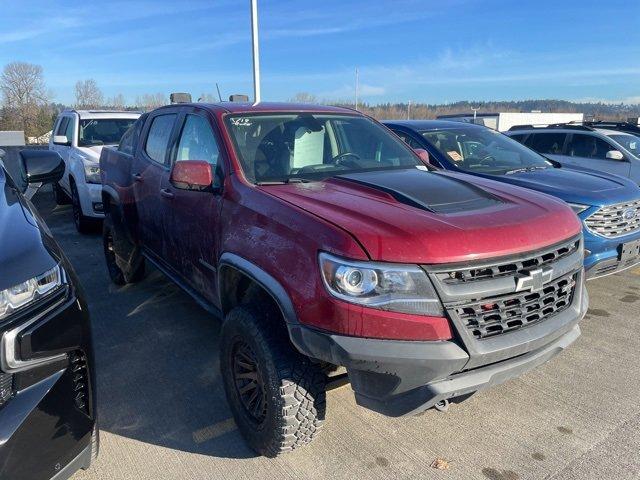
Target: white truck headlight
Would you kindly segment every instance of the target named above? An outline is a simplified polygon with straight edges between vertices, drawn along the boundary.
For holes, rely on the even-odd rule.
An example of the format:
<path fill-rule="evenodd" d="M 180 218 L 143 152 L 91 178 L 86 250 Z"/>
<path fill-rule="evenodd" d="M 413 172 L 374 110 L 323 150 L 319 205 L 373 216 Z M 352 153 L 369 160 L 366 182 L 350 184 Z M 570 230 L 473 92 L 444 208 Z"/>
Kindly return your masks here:
<path fill-rule="evenodd" d="M 347 260 L 323 252 L 319 254 L 320 268 L 325 286 L 331 295 L 345 301 L 373 308 L 404 313 L 434 316 L 443 316 L 442 306 L 433 286 L 426 273 L 417 265 L 390 264 L 378 262 L 364 262 Z"/>
<path fill-rule="evenodd" d="M 40 275 L 7 289 L 0 291 L 0 320 L 4 319 L 15 311 L 20 309 L 37 300 L 46 296 L 59 287 L 65 282 L 64 273 L 60 266 L 57 266 L 52 269 Z"/>
<path fill-rule="evenodd" d="M 84 166 L 85 175 L 85 179 L 87 183 L 98 184 L 102 183 L 101 182 L 100 169 L 99 165 L 95 164 L 89 164 L 85 163 Z"/>

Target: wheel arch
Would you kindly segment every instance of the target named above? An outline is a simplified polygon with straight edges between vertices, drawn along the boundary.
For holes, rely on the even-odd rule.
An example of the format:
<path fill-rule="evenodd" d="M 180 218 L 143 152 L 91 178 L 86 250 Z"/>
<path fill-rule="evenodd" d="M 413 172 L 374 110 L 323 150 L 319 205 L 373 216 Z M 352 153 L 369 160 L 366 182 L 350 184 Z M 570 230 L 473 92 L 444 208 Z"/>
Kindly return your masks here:
<path fill-rule="evenodd" d="M 248 289 L 252 283 L 257 285 L 277 306 L 287 324 L 299 324 L 292 301 L 283 286 L 272 276 L 260 267 L 240 256 L 229 252 L 224 252 L 220 259 L 218 271 L 218 289 L 221 308 L 223 316 L 233 308 L 242 302 L 243 295 Z"/>

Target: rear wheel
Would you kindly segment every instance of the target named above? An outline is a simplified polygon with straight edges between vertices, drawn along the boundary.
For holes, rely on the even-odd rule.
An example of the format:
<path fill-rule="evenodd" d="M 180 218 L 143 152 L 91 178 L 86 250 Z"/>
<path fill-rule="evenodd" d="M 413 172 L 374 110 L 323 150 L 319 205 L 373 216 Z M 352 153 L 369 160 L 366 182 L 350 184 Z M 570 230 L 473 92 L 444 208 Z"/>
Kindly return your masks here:
<path fill-rule="evenodd" d="M 96 221 L 91 218 L 86 216 L 83 214 L 77 188 L 74 182 L 70 182 L 71 194 L 72 194 L 71 199 L 74 223 L 78 232 L 83 234 L 90 233 L 96 225 Z"/>
<path fill-rule="evenodd" d="M 265 311 L 263 307 L 256 304 L 235 307 L 227 316 L 222 329 L 221 342 L 221 367 L 227 398 L 240 431 L 251 448 L 264 456 L 273 457 L 307 444 L 318 434 L 325 418 L 325 389 L 326 377 L 321 368 L 293 348 L 284 329 L 278 328 L 282 319 Z"/>
<path fill-rule="evenodd" d="M 123 285 L 127 283 L 135 283 L 143 279 L 145 275 L 145 264 L 144 259 L 139 259 L 138 264 L 131 274 L 127 276 L 117 263 L 114 245 L 114 230 L 112 216 L 107 212 L 103 224 L 103 248 L 105 260 L 110 278 L 113 283 L 117 285 Z"/>

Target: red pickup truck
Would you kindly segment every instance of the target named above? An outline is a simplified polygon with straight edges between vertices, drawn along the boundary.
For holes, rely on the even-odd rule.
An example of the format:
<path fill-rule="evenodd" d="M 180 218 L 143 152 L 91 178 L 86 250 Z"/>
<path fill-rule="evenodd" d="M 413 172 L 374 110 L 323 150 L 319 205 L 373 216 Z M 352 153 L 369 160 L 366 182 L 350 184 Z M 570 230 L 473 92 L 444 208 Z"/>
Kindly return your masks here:
<path fill-rule="evenodd" d="M 578 322 L 587 310 L 580 221 L 566 204 L 546 195 L 458 173 L 435 171 L 391 132 L 371 118 L 349 109 L 307 105 L 222 103 L 170 105 L 143 115 L 123 138 L 118 148 L 104 148 L 100 159 L 105 213 L 104 250 L 111 279 L 117 284 L 141 280 L 147 260 L 178 284 L 205 308 L 223 319 L 219 358 L 227 396 L 239 429 L 254 450 L 270 457 L 308 443 L 319 430 L 325 416 L 325 391 L 347 375 L 358 404 L 387 415 L 399 416 L 434 407 L 444 409 L 482 389 L 503 382 L 549 360 L 580 336 Z"/>

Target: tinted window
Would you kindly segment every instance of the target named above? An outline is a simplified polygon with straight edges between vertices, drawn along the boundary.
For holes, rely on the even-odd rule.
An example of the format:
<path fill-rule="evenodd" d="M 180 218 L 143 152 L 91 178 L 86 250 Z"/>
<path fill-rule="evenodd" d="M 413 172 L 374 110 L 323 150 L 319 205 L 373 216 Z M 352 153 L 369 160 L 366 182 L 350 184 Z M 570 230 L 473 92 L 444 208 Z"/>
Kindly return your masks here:
<path fill-rule="evenodd" d="M 64 135 L 66 134 L 66 130 L 69 122 L 69 117 L 62 117 L 61 121 L 60 122 L 56 131 L 56 135 Z"/>
<path fill-rule="evenodd" d="M 418 142 L 409 135 L 401 131 L 398 131 L 394 130 L 395 133 L 408 145 L 412 148 L 415 149 L 423 148 Z"/>
<path fill-rule="evenodd" d="M 139 136 L 141 128 L 143 124 L 143 120 L 139 119 L 135 124 L 130 127 L 123 135 L 119 145 L 118 150 L 129 155 L 133 155 Z"/>
<path fill-rule="evenodd" d="M 164 115 L 160 115 L 154 118 L 150 127 L 146 141 L 145 150 L 148 156 L 155 161 L 164 164 L 167 149 L 176 115 L 177 114 L 168 114 Z"/>
<path fill-rule="evenodd" d="M 563 146 L 566 139 L 566 133 L 549 133 L 538 133 L 532 134 L 530 139 L 527 141 L 527 145 L 534 150 L 543 154 L 561 154 L 563 150 Z"/>
<path fill-rule="evenodd" d="M 72 117 L 68 119 L 68 122 L 65 134 L 68 140 L 69 141 L 73 143 L 75 136 L 75 118 Z"/>
<path fill-rule="evenodd" d="M 606 159 L 606 152 L 617 149 L 608 143 L 594 136 L 582 134 L 573 134 L 572 138 L 567 148 L 567 154 L 571 156 L 598 159 Z"/>
<path fill-rule="evenodd" d="M 203 117 L 196 115 L 187 115 L 178 146 L 176 161 L 191 160 L 203 160 L 208 162 L 213 165 L 217 164 L 219 152 L 218 146 L 208 120 Z"/>
<path fill-rule="evenodd" d="M 521 143 L 524 143 L 524 140 L 527 134 L 519 134 L 515 135 L 509 135 L 510 137 L 517 141 Z"/>

